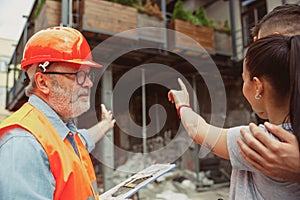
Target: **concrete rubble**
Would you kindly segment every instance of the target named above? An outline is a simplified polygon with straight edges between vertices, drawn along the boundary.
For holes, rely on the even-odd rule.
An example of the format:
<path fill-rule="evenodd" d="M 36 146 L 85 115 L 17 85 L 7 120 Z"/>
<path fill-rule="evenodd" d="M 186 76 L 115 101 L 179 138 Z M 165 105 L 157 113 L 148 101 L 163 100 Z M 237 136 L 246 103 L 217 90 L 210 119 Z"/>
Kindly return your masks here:
<path fill-rule="evenodd" d="M 148 185 L 140 190 L 137 195 L 135 195 L 134 199 L 145 200 L 151 200 L 155 199 L 160 200 L 186 200 L 201 199 L 205 200 L 212 199 L 221 199 L 225 200 L 228 199 L 228 191 L 229 193 L 228 185 L 224 185 L 226 187 L 214 188 L 214 181 L 209 178 L 209 171 L 203 172 L 204 171 L 199 172 L 198 176 L 199 180 L 198 183 L 201 183 L 203 188 L 206 188 L 201 192 L 197 192 L 198 188 L 196 184 L 196 173 L 190 170 L 183 170 L 176 168 L 170 172 L 160 177 L 154 182 Z M 115 184 L 116 185 L 123 181 L 132 175 L 131 171 L 141 171 L 144 167 L 144 162 L 142 154 L 137 153 L 126 162 L 115 170 L 113 179 Z M 147 156 L 146 164 L 150 165 L 154 163 L 153 159 Z"/>

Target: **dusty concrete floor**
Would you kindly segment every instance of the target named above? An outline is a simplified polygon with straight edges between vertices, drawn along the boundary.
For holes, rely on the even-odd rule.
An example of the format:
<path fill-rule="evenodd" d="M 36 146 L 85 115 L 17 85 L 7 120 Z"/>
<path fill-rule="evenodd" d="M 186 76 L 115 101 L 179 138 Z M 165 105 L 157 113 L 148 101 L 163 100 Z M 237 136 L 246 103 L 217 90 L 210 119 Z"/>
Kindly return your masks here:
<path fill-rule="evenodd" d="M 230 187 L 224 187 L 222 188 L 221 188 L 204 192 L 195 192 L 190 195 L 190 199 L 193 200 L 216 200 L 220 199 L 224 200 L 228 200 L 229 188 Z"/>
<path fill-rule="evenodd" d="M 228 200 L 229 188 L 229 186 L 225 186 L 218 188 L 213 189 L 213 188 L 209 189 L 206 191 L 201 192 L 197 192 L 195 188 L 193 187 L 189 188 L 188 183 L 184 186 L 175 183 L 170 181 L 165 181 L 167 182 L 162 182 L 158 184 L 157 183 L 153 183 L 149 185 L 145 188 L 141 189 L 138 194 L 138 198 L 136 197 L 133 199 L 146 200 L 220 200 Z"/>

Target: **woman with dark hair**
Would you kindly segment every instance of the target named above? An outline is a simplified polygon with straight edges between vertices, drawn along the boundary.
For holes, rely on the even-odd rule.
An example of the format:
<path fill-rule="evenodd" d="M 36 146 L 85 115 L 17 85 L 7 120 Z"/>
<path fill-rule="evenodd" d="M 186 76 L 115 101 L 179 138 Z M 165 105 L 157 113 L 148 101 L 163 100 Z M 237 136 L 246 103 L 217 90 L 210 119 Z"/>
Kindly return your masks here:
<path fill-rule="evenodd" d="M 243 93 L 255 112 L 260 118 L 269 119 L 270 123 L 282 126 L 292 134 L 300 132 L 299 122 L 300 112 L 300 106 L 297 100 L 300 93 L 300 65 L 297 59 L 300 55 L 300 36 L 294 36 L 290 37 L 277 34 L 261 38 L 250 46 L 245 57 L 242 77 L 244 82 L 243 87 Z M 290 200 L 299 199 L 300 193 L 300 184 L 294 183 L 277 181 L 265 175 L 253 167 L 241 156 L 239 146 L 236 141 L 241 137 L 240 132 L 241 128 L 249 129 L 249 126 L 240 126 L 227 129 L 219 128 L 213 126 L 209 124 L 199 115 L 192 110 L 190 106 L 188 93 L 183 82 L 179 79 L 181 90 L 170 90 L 168 97 L 175 105 L 182 122 L 190 137 L 196 142 L 208 148 L 215 154 L 223 158 L 231 160 L 232 170 L 230 192 L 230 199 L 280 199 Z M 266 134 L 271 134 L 265 129 Z M 217 140 L 213 140 L 209 138 L 217 138 Z M 265 126 L 259 125 L 263 128 Z"/>
<path fill-rule="evenodd" d="M 249 126 L 251 132 L 244 129 L 241 129 L 242 138 L 237 141 L 241 149 L 241 153 L 245 160 L 246 160 L 254 167 L 266 175 L 279 180 L 296 182 L 300 183 L 300 161 L 299 142 L 296 136 L 300 134 L 294 131 L 294 135 L 285 130 L 279 126 L 274 125 L 270 123 L 264 123 L 265 127 L 268 131 L 277 136 L 279 141 L 264 133 L 266 132 L 260 128 L 256 124 L 252 123 Z M 267 14 L 253 27 L 252 32 L 255 41 L 258 39 L 274 33 L 286 35 L 300 35 L 300 5 L 296 4 L 285 4 L 275 7 L 272 11 Z M 263 122 L 260 119 L 258 123 Z"/>

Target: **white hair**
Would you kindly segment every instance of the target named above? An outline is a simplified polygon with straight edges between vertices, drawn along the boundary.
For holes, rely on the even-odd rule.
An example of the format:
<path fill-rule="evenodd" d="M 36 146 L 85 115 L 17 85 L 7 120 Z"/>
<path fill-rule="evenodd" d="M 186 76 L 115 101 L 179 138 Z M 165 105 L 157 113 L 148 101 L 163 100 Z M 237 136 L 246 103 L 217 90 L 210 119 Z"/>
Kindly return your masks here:
<path fill-rule="evenodd" d="M 26 72 L 28 76 L 29 80 L 29 84 L 25 87 L 25 94 L 28 98 L 32 93 L 33 95 L 33 93 L 36 88 L 36 84 L 34 79 L 34 75 L 36 72 L 38 68 L 37 69 L 37 64 L 31 64 L 33 65 L 27 66 Z"/>

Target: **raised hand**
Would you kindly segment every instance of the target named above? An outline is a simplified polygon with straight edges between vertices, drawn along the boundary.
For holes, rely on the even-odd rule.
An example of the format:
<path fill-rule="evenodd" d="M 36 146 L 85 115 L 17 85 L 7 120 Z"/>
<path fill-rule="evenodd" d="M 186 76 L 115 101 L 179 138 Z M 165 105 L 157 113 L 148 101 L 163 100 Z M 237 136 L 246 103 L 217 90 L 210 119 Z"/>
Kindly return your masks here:
<path fill-rule="evenodd" d="M 176 108 L 177 108 L 182 105 L 186 105 L 188 106 L 190 105 L 189 100 L 189 95 L 187 91 L 186 87 L 182 80 L 179 78 L 178 77 L 178 82 L 180 86 L 181 90 L 170 90 L 168 94 L 168 99 L 173 103 L 175 103 Z"/>
<path fill-rule="evenodd" d="M 113 128 L 116 121 L 117 120 L 113 119 L 112 112 L 107 110 L 104 104 L 101 104 L 101 108 L 102 112 L 101 117 L 101 121 L 92 127 L 88 129 L 88 130 L 92 136 L 95 143 L 97 143 L 109 130 Z"/>

